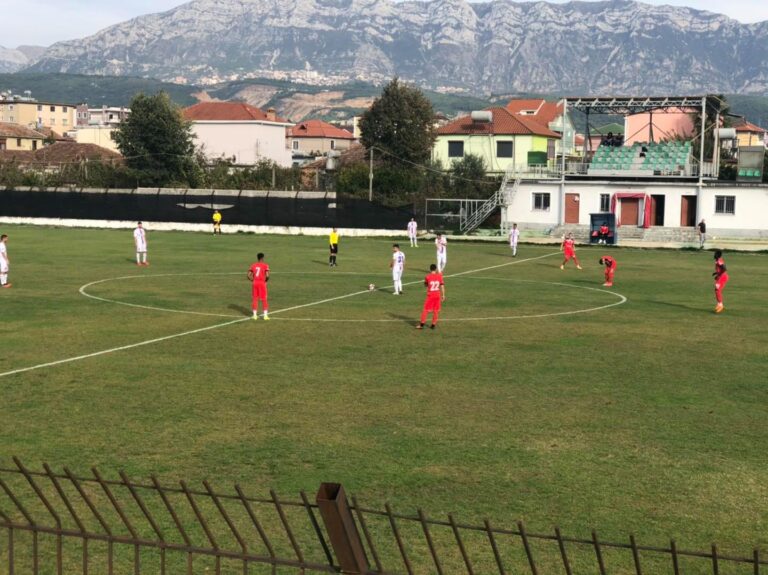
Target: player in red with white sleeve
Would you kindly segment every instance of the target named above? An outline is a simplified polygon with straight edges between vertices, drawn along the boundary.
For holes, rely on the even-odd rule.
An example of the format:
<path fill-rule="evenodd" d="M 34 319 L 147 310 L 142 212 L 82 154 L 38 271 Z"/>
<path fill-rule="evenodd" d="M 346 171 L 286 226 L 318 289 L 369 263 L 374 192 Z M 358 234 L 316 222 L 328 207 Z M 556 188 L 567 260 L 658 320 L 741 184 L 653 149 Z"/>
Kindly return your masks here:
<path fill-rule="evenodd" d="M 415 328 L 423 330 L 428 314 L 432 311 L 432 322 L 429 328 L 435 329 L 441 307 L 441 303 L 445 300 L 445 291 L 443 275 L 437 271 L 437 265 L 431 264 L 429 274 L 425 276 L 424 282 L 427 292 L 426 298 L 421 316 L 419 325 Z"/>
<path fill-rule="evenodd" d="M 722 251 L 717 249 L 714 253 L 715 266 L 714 279 L 715 296 L 717 303 L 715 309 L 715 313 L 721 313 L 724 309 L 722 294 L 722 291 L 729 279 L 726 266 L 722 256 Z"/>
<path fill-rule="evenodd" d="M 577 267 L 580 271 L 582 268 L 576 255 L 575 250 L 575 241 L 572 233 L 568 233 L 568 235 L 564 239 L 562 244 L 561 249 L 564 253 L 564 259 L 560 267 L 561 270 L 563 270 L 566 263 L 571 259 L 573 259 Z"/>
<path fill-rule="evenodd" d="M 617 264 L 615 259 L 610 256 L 605 255 L 601 257 L 599 261 L 600 265 L 605 265 L 605 282 L 602 286 L 608 287 L 612 287 L 614 274 Z"/>
<path fill-rule="evenodd" d="M 247 276 L 253 285 L 252 290 L 252 310 L 253 314 L 252 319 L 258 320 L 258 303 L 261 302 L 264 320 L 269 320 L 268 312 L 267 283 L 269 280 L 270 272 L 268 264 L 263 261 L 264 257 L 264 253 L 257 253 L 257 262 L 250 266 Z"/>

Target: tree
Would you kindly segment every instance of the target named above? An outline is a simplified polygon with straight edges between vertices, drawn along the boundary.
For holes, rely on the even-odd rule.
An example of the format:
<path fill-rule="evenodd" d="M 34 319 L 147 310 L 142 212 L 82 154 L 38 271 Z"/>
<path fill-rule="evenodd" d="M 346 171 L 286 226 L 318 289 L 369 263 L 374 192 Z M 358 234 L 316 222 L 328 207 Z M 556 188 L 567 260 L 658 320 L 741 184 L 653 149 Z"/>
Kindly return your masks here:
<path fill-rule="evenodd" d="M 191 124 L 183 119 L 180 109 L 173 103 L 165 92 L 160 92 L 154 95 L 136 94 L 130 104 L 131 113 L 115 130 L 113 137 L 129 168 L 136 170 L 139 178 L 143 183 L 153 185 L 181 184 L 196 187 L 201 180 L 202 172 L 196 160 Z"/>
<path fill-rule="evenodd" d="M 486 175 L 486 166 L 483 157 L 477 155 L 469 154 L 464 156 L 461 160 L 454 160 L 451 165 L 452 185 L 454 195 L 467 198 L 487 198 L 498 186 L 497 182 L 487 180 Z"/>
<path fill-rule="evenodd" d="M 419 89 L 401 83 L 395 78 L 383 88 L 381 96 L 375 99 L 371 107 L 363 114 L 360 122 L 361 142 L 368 149 L 375 147 L 381 149 L 390 155 L 387 160 L 390 164 L 401 160 L 421 164 L 429 160 L 436 135 L 434 124 L 434 111 L 430 102 Z"/>

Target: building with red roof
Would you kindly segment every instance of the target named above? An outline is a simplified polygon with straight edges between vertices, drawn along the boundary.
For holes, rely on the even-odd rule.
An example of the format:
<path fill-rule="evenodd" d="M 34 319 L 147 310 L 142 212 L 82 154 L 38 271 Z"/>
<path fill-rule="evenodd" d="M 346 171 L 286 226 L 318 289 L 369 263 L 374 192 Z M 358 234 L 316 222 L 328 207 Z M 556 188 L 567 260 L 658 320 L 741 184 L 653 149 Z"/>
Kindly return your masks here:
<path fill-rule="evenodd" d="M 183 117 L 192 123 L 192 128 L 198 144 L 209 159 L 228 159 L 239 165 L 253 165 L 265 160 L 272 161 L 283 167 L 290 167 L 292 162 L 290 150 L 287 145 L 286 132 L 293 124 L 277 115 L 272 108 L 265 111 L 244 102 L 203 102 L 183 109 Z"/>
<path fill-rule="evenodd" d="M 735 125 L 738 147 L 759 146 L 761 145 L 768 146 L 768 139 L 766 139 L 768 132 L 764 129 L 744 119 Z"/>
<path fill-rule="evenodd" d="M 4 122 L 0 122 L 0 150 L 9 150 L 13 151 L 22 150 L 32 151 L 42 147 L 45 139 L 46 135 L 38 131 L 26 127 L 16 123 Z"/>
<path fill-rule="evenodd" d="M 560 134 L 532 119 L 510 112 L 506 107 L 495 107 L 458 118 L 437 129 L 437 136 L 432 155 L 434 161 L 440 161 L 446 167 L 470 154 L 483 158 L 488 172 L 503 172 L 512 166 L 521 168 L 525 166 L 545 164 L 550 160 L 554 160 L 556 145 L 560 138 Z"/>
<path fill-rule="evenodd" d="M 354 135 L 350 132 L 326 122 L 316 119 L 311 119 L 296 124 L 288 130 L 288 144 L 294 154 L 298 154 L 321 156 L 332 150 L 343 151 L 349 149 L 355 140 Z"/>
<path fill-rule="evenodd" d="M 575 128 L 569 114 L 564 111 L 565 104 L 564 99 L 556 102 L 539 99 L 513 99 L 508 102 L 505 108 L 512 113 L 536 122 L 559 134 L 567 155 L 578 154 L 579 150 L 575 143 Z M 559 143 L 556 154 L 560 153 Z"/>

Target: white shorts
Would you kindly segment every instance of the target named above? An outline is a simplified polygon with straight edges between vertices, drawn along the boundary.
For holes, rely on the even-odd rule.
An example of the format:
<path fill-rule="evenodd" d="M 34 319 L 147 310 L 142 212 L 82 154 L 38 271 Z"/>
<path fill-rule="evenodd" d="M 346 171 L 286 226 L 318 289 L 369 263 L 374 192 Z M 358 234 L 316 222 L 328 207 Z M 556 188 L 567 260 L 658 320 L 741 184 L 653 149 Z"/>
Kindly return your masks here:
<path fill-rule="evenodd" d="M 393 268 L 392 271 L 392 277 L 393 281 L 400 281 L 402 277 L 403 270 L 401 269 Z"/>
<path fill-rule="evenodd" d="M 140 253 L 145 252 L 147 252 L 147 246 L 148 245 L 139 243 L 137 244 L 136 245 L 136 251 Z"/>
<path fill-rule="evenodd" d="M 437 256 L 437 261 L 438 263 L 442 263 L 444 265 L 447 261 L 447 254 L 442 254 L 438 253 Z"/>

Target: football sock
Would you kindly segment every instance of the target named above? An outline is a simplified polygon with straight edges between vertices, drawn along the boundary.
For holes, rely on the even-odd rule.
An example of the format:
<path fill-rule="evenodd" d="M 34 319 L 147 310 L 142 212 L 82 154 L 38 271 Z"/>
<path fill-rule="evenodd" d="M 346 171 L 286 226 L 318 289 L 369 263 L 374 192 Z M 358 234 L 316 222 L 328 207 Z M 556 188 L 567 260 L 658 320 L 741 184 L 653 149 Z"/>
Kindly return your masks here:
<path fill-rule="evenodd" d="M 0 274 L 0 285 L 4 285 L 8 282 L 7 281 L 8 274 Z"/>
<path fill-rule="evenodd" d="M 141 257 L 139 252 L 137 252 L 136 255 L 136 263 L 139 264 L 141 263 Z"/>

